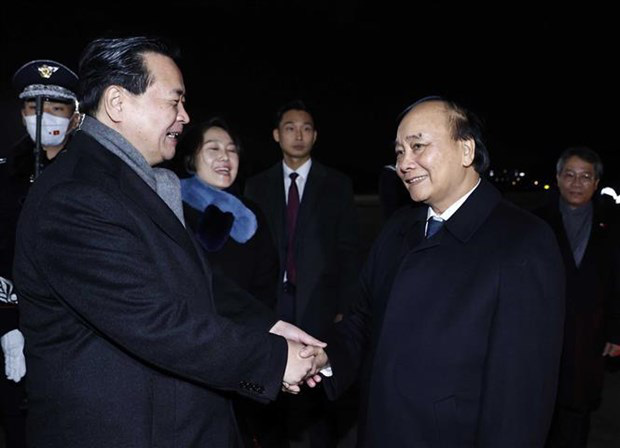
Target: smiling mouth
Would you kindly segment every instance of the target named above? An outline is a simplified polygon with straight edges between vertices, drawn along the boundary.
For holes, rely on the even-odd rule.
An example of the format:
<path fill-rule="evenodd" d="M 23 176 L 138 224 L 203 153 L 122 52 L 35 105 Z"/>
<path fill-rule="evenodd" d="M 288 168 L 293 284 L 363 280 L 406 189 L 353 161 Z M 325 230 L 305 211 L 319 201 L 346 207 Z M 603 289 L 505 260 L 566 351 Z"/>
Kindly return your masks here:
<path fill-rule="evenodd" d="M 419 183 L 423 181 L 428 178 L 428 175 L 423 175 L 421 176 L 416 176 L 409 179 L 406 179 L 405 182 L 408 185 L 414 185 Z"/>
<path fill-rule="evenodd" d="M 219 169 L 215 169 L 214 171 L 219 174 L 222 175 L 230 176 L 230 169 L 228 168 L 217 168 Z"/>
<path fill-rule="evenodd" d="M 181 132 L 169 132 L 165 135 L 168 137 L 177 140 L 180 134 L 180 133 Z"/>

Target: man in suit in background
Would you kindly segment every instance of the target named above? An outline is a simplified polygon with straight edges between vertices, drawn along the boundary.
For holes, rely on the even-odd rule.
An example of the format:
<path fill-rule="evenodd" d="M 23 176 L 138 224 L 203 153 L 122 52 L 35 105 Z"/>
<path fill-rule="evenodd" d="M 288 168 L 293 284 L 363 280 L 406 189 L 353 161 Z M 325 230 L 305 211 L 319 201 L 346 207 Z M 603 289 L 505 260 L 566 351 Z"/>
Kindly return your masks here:
<path fill-rule="evenodd" d="M 281 319 L 294 323 L 304 330 L 320 338 L 335 320 L 339 319 L 355 294 L 359 264 L 358 257 L 358 224 L 351 181 L 344 175 L 314 160 L 311 155 L 317 136 L 314 118 L 306 104 L 299 100 L 286 103 L 277 113 L 272 136 L 282 150 L 282 161 L 267 170 L 247 180 L 245 192 L 246 196 L 257 203 L 265 213 L 279 252 L 281 288 L 278 298 L 278 311 Z M 282 397 L 289 401 L 287 414 L 291 417 L 289 432 L 298 433 L 308 425 L 312 427 L 310 434 L 312 446 L 335 446 L 335 438 L 332 418 L 325 418 L 327 412 L 325 396 L 318 391 L 308 391 L 297 398 Z"/>
<path fill-rule="evenodd" d="M 604 374 L 604 355 L 620 356 L 620 243 L 617 218 L 600 200 L 592 201 L 603 172 L 603 164 L 598 154 L 588 147 L 574 147 L 564 151 L 557 162 L 556 173 L 559 196 L 554 195 L 551 204 L 538 212 L 551 226 L 556 234 L 566 270 L 566 315 L 557 402 L 547 446 L 551 448 L 566 448 L 586 447 L 589 430 L 590 414 L 600 403 Z"/>
<path fill-rule="evenodd" d="M 500 193 L 481 176 L 490 163 L 477 118 L 458 104 L 436 97 L 419 100 L 406 110 L 398 127 L 395 146 L 397 171 L 412 199 L 428 206 L 403 208 L 391 217 L 372 249 L 361 276 L 363 293 L 354 308 L 336 325 L 325 349 L 334 375 L 323 382 L 330 397 L 345 389 L 357 376 L 361 365 L 362 399 L 359 440 L 361 446 L 470 447 L 542 447 L 549 427 L 556 390 L 564 310 L 564 280 L 560 253 L 550 228 L 541 220 L 502 199 Z M 320 353 L 316 359 L 321 365 L 328 359 Z"/>
<path fill-rule="evenodd" d="M 266 332 L 273 323 L 245 325 L 241 309 L 234 321 L 219 316 L 214 309 L 211 270 L 184 225 L 179 180 L 169 171 L 152 167 L 173 157 L 178 136 L 190 119 L 184 108 L 185 88 L 174 49 L 158 38 L 137 37 L 121 39 L 98 39 L 90 43 L 80 59 L 80 103 L 85 116 L 65 155 L 45 171 L 29 192 L 18 227 L 14 270 L 29 372 L 28 392 L 29 396 L 28 434 L 32 447 L 141 447 L 238 446 L 240 442 L 228 393 L 235 392 L 260 401 L 274 400 L 283 382 L 293 389 L 310 370 L 310 360 L 298 356 L 303 344 L 311 339 L 298 333 L 297 343 Z M 282 325 L 276 322 L 271 331 L 281 333 Z"/>

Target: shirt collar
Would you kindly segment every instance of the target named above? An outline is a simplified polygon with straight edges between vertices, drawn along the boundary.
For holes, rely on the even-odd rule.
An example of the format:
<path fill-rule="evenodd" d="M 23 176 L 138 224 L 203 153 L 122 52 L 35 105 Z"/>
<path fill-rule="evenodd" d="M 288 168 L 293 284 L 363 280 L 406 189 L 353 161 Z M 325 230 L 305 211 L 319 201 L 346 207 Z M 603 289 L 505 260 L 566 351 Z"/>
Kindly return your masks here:
<path fill-rule="evenodd" d="M 312 159 L 310 158 L 299 167 L 298 169 L 294 170 L 287 166 L 285 162 L 282 161 L 284 177 L 288 178 L 291 173 L 296 172 L 303 180 L 307 179 L 312 163 Z"/>
<path fill-rule="evenodd" d="M 447 221 L 463 204 L 467 199 L 480 184 L 481 180 L 480 177 L 475 186 L 459 199 L 449 207 L 441 214 L 437 214 L 432 207 L 428 206 L 427 216 L 427 220 L 432 217 L 437 218 L 440 220 Z"/>

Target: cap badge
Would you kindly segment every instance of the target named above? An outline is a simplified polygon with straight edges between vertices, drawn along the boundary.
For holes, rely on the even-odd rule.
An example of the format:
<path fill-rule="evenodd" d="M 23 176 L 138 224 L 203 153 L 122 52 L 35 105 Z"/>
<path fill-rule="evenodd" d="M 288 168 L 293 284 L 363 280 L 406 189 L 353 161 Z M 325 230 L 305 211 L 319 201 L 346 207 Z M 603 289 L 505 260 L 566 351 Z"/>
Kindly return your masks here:
<path fill-rule="evenodd" d="M 58 69 L 60 67 L 51 66 L 44 64 L 46 65 L 39 66 L 38 69 L 39 73 L 41 77 L 47 79 L 51 77 Z"/>

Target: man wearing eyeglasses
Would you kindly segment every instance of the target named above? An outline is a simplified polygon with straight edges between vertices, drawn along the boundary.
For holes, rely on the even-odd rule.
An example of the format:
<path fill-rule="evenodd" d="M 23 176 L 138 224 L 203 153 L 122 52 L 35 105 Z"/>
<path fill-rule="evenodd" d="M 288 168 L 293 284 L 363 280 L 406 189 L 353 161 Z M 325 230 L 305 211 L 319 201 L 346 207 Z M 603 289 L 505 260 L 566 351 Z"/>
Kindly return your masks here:
<path fill-rule="evenodd" d="M 554 228 L 563 256 L 567 280 L 565 329 L 556 407 L 547 447 L 586 447 L 591 411 L 597 407 L 601 397 L 605 356 L 620 356 L 620 266 L 617 260 L 620 255 L 618 235 L 604 207 L 593 199 L 603 172 L 603 165 L 598 154 L 586 146 L 564 150 L 557 163 L 557 182 L 559 194 L 550 205 L 539 213 Z"/>

